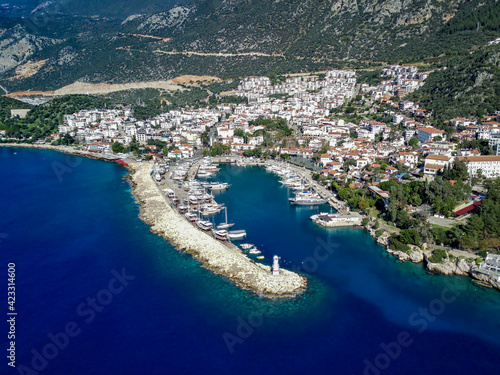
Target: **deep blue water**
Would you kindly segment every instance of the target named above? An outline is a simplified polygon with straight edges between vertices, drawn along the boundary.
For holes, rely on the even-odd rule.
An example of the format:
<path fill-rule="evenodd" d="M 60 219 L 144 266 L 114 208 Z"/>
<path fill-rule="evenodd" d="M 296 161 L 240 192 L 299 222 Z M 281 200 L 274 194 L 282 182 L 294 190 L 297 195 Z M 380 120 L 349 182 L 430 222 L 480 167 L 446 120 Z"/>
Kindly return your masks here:
<path fill-rule="evenodd" d="M 217 195 L 217 201 L 227 204 L 229 221 L 237 223 L 233 229 L 247 229 L 247 242 L 255 243 L 269 261 L 273 254 L 281 255 L 284 266 L 306 272 L 311 280 L 309 292 L 294 300 L 270 301 L 241 290 L 225 279 L 211 274 L 189 256 L 178 252 L 156 235 L 138 217 L 139 209 L 124 178 L 128 172 L 116 164 L 69 156 L 52 151 L 0 148 L 0 267 L 4 267 L 2 292 L 6 315 L 7 263 L 16 262 L 16 335 L 17 369 L 9 369 L 5 355 L 0 364 L 0 373 L 29 373 L 28 368 L 38 367 L 40 374 L 254 374 L 258 373 L 373 374 L 472 373 L 497 374 L 500 363 L 500 293 L 475 286 L 466 278 L 427 275 L 421 265 L 401 264 L 390 257 L 362 230 L 355 228 L 321 229 L 308 219 L 318 208 L 292 207 L 287 202 L 287 190 L 278 183 L 278 178 L 257 167 L 224 166 L 216 179 L 233 184 L 228 191 Z M 134 280 L 108 284 L 123 268 Z M 1 337 L 2 349 L 6 353 L 8 327 L 6 322 Z M 60 337 L 62 350 L 51 344 L 50 333 Z M 69 322 L 74 338 L 61 339 Z M 384 354 L 383 345 L 389 346 L 393 358 Z M 98 297 L 97 305 L 86 299 Z M 399 339 L 404 346 L 391 344 Z M 41 360 L 42 354 L 52 359 Z"/>

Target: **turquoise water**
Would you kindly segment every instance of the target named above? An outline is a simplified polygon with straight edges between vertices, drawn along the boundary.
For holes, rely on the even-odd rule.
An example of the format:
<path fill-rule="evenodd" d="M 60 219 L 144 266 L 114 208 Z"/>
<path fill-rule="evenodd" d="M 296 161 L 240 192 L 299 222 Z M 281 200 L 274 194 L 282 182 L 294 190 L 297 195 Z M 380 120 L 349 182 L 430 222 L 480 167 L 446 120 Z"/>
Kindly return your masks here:
<path fill-rule="evenodd" d="M 308 275 L 311 286 L 306 294 L 294 300 L 271 301 L 241 290 L 228 281 L 204 269 L 188 255 L 179 253 L 155 234 L 138 218 L 139 212 L 124 176 L 128 172 L 116 164 L 67 156 L 50 150 L 0 149 L 0 205 L 2 212 L 0 219 L 0 266 L 15 261 L 17 273 L 17 370 L 45 364 L 32 361 L 38 353 L 47 354 L 45 367 L 39 372 L 49 374 L 78 374 L 253 373 L 418 374 L 430 372 L 464 374 L 476 371 L 496 375 L 499 364 L 500 335 L 500 296 L 498 292 L 477 287 L 466 278 L 427 275 L 421 265 L 402 264 L 386 254 L 365 231 L 357 228 L 326 229 L 315 226 L 308 218 L 319 208 L 293 207 L 287 203 L 288 190 L 280 185 L 277 177 L 260 168 L 224 166 L 216 179 L 232 183 L 231 189 L 217 195 L 216 201 L 227 204 L 229 221 L 237 223 L 233 229 L 245 229 L 249 235 L 245 242 L 255 243 L 269 262 L 274 253 L 282 257 L 282 265 Z M 74 322 L 81 330 L 52 360 L 49 334 L 63 331 L 69 322 Z M 104 298 L 110 282 L 123 267 L 134 278 L 109 301 Z M 92 307 L 86 299 L 96 297 L 109 304 Z M 10 373 L 17 373 L 5 365 L 7 361 L 0 366 Z"/>

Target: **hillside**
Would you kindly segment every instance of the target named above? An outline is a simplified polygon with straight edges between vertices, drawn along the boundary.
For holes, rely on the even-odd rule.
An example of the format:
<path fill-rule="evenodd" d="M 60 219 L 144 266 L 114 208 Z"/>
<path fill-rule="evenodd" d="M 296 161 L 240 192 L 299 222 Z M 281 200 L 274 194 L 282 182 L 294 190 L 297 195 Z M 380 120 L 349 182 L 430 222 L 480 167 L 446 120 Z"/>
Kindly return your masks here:
<path fill-rule="evenodd" d="M 11 98 L 5 97 L 0 97 L 0 129 L 5 128 L 4 123 L 8 118 L 9 120 L 11 116 L 10 109 L 28 109 L 32 107 L 27 104 L 17 100 Z"/>
<path fill-rule="evenodd" d="M 0 14 L 10 15 L 37 16 L 44 14 L 61 14 L 77 16 L 88 16 L 111 17 L 123 19 L 133 14 L 152 13 L 162 11 L 181 3 L 186 3 L 193 0 L 108 0 L 104 1 L 98 0 L 51 0 L 47 1 L 31 0 L 8 0 L 3 2 L 0 8 Z"/>
<path fill-rule="evenodd" d="M 422 88 L 408 98 L 419 101 L 425 108 L 433 111 L 433 116 L 437 119 L 443 121 L 456 117 L 480 117 L 487 114 L 492 114 L 500 109 L 500 45 L 496 45 L 472 53 L 466 56 L 457 57 L 448 61 L 441 69 L 430 75 Z"/>
<path fill-rule="evenodd" d="M 84 7 L 108 14 L 92 1 L 70 0 L 79 4 L 72 10 L 75 15 L 50 14 L 46 22 L 36 23 L 37 19 L 0 19 L 0 84 L 10 91 L 26 89 L 55 89 L 76 81 L 118 83 L 154 80 L 167 80 L 182 74 L 211 75 L 226 78 L 248 75 L 322 70 L 343 67 L 366 67 L 375 62 L 410 62 L 424 58 L 465 53 L 472 48 L 483 46 L 500 35 L 500 2 L 477 0 L 295 0 L 281 1 L 255 0 L 198 0 L 157 13 L 130 16 L 125 20 L 81 16 Z M 125 14 L 137 3 L 117 0 L 111 3 Z M 173 4 L 154 0 L 142 2 L 143 10 L 154 4 Z"/>

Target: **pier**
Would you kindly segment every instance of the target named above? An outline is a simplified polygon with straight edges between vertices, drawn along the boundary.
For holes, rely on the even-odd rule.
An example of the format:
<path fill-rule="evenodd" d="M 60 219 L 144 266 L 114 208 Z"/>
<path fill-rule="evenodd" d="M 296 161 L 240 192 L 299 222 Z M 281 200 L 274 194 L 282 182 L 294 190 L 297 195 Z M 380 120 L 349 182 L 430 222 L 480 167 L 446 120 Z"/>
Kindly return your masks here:
<path fill-rule="evenodd" d="M 163 184 L 157 184 L 152 175 L 153 165 L 149 163 L 130 162 L 129 166 L 132 171 L 131 181 L 134 186 L 134 194 L 141 204 L 141 218 L 150 225 L 152 231 L 162 236 L 178 249 L 189 253 L 203 264 L 205 268 L 226 277 L 241 287 L 268 298 L 285 298 L 294 297 L 303 292 L 307 286 L 307 278 L 285 269 L 280 269 L 278 275 L 273 275 L 269 266 L 255 262 L 244 254 L 234 245 L 220 242 L 207 233 L 196 228 L 171 206 L 169 199 L 165 195 L 161 187 L 165 185 L 174 187 L 174 185 L 167 181 Z"/>

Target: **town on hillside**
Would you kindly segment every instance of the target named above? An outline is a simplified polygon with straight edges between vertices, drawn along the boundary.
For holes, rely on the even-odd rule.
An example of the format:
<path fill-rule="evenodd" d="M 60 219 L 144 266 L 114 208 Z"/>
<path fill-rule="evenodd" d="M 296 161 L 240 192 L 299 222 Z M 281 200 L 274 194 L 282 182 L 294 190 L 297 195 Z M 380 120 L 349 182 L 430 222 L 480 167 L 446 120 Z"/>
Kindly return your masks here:
<path fill-rule="evenodd" d="M 242 79 L 236 89 L 220 93 L 220 103 L 198 108 L 177 108 L 145 120 L 135 119 L 133 108 L 123 106 L 110 109 L 89 109 L 65 115 L 57 133 L 37 143 L 72 144 L 90 152 L 159 160 L 163 163 L 170 163 L 203 155 L 231 155 L 256 160 L 267 158 L 282 160 L 313 171 L 313 177 L 331 190 L 352 209 L 366 214 L 379 237 L 384 233 L 390 236 L 390 246 L 408 252 L 408 245 L 420 246 L 433 245 L 465 248 L 477 251 L 498 251 L 500 247 L 500 228 L 485 227 L 488 215 L 483 201 L 494 196 L 500 187 L 490 180 L 500 176 L 500 111 L 481 118 L 450 118 L 444 131 L 432 123 L 430 113 L 404 97 L 422 85 L 428 74 L 413 66 L 394 65 L 381 70 L 381 82 L 373 86 L 357 83 L 356 71 L 334 70 L 319 75 L 301 75 L 277 78 L 249 77 Z M 245 98 L 240 103 L 226 98 Z M 0 135 L 8 141 L 4 130 Z"/>

